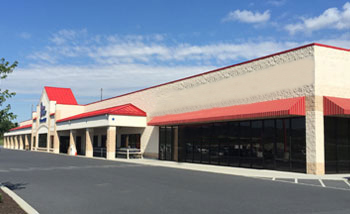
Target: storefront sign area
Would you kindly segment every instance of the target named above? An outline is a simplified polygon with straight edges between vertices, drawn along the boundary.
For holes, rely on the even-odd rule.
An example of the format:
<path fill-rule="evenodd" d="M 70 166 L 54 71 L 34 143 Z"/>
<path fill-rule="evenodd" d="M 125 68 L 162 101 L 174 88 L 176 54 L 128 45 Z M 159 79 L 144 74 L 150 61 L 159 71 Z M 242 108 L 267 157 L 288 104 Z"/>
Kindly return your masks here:
<path fill-rule="evenodd" d="M 46 108 L 43 104 L 42 102 L 40 105 L 40 123 L 46 122 L 46 115 L 47 111 L 46 113 Z"/>

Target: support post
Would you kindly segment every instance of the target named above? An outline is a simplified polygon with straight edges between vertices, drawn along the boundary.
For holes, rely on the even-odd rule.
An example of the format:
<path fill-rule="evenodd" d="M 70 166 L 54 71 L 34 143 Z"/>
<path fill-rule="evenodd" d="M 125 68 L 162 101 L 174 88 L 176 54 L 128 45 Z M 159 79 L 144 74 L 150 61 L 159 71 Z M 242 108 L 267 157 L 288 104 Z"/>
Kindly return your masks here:
<path fill-rule="evenodd" d="M 57 131 L 54 131 L 54 140 L 53 145 L 54 143 L 53 148 L 53 152 L 58 154 L 59 153 L 59 149 L 60 145 L 59 135 Z"/>
<path fill-rule="evenodd" d="M 324 137 L 324 126 L 323 103 L 323 96 L 311 96 L 306 98 L 305 102 L 306 114 L 305 118 L 306 122 L 306 162 L 307 174 L 312 174 L 321 175 L 325 174 L 325 170 Z"/>
<path fill-rule="evenodd" d="M 29 135 L 24 135 L 25 139 L 25 149 L 24 147 L 25 150 L 29 150 Z"/>
<path fill-rule="evenodd" d="M 76 131 L 74 130 L 70 130 L 70 144 L 68 152 L 69 155 L 74 155 L 72 156 L 76 155 L 77 150 L 76 149 L 76 144 L 75 140 L 76 136 Z"/>
<path fill-rule="evenodd" d="M 16 134 L 14 137 L 15 145 L 15 149 L 18 149 L 19 148 L 18 141 L 18 137 Z"/>
<path fill-rule="evenodd" d="M 46 151 L 49 152 L 50 152 L 50 148 L 51 142 L 50 143 L 51 139 L 51 135 L 50 128 L 49 126 L 47 136 L 46 142 L 47 140 L 47 144 Z"/>
<path fill-rule="evenodd" d="M 87 128 L 85 131 L 85 142 L 86 140 L 85 147 L 85 156 L 88 157 L 93 157 L 93 131 L 95 131 L 91 128 Z"/>
<path fill-rule="evenodd" d="M 19 140 L 19 149 L 21 150 L 25 149 L 23 147 L 23 139 L 22 135 L 20 135 L 18 136 Z"/>
<path fill-rule="evenodd" d="M 106 144 L 107 150 L 106 158 L 109 159 L 115 159 L 116 145 L 116 127 L 113 127 L 111 126 L 107 128 L 107 140 Z"/>

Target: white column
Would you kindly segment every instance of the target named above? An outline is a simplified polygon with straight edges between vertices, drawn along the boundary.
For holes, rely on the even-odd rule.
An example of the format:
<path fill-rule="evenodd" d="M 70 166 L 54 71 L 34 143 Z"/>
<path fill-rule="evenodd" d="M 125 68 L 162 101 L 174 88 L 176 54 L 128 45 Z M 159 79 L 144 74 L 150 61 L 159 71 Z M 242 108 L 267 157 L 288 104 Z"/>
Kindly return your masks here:
<path fill-rule="evenodd" d="M 107 150 L 106 158 L 109 159 L 115 159 L 116 141 L 116 127 L 108 127 L 107 130 L 107 140 L 106 144 Z"/>
<path fill-rule="evenodd" d="M 85 147 L 85 156 L 88 157 L 93 157 L 93 131 L 95 131 L 91 128 L 87 128 L 85 131 L 85 142 L 86 140 Z"/>
<path fill-rule="evenodd" d="M 29 150 L 29 135 L 24 135 L 25 139 L 25 150 Z"/>
<path fill-rule="evenodd" d="M 70 145 L 68 150 L 68 154 L 71 155 L 75 155 L 77 151 L 76 148 L 75 137 L 76 139 L 76 131 L 74 130 L 70 130 Z"/>
<path fill-rule="evenodd" d="M 23 139 L 22 135 L 20 135 L 18 136 L 19 140 L 19 149 L 23 150 L 24 149 L 23 146 Z"/>
<path fill-rule="evenodd" d="M 54 151 L 53 152 L 58 154 L 59 152 L 60 143 L 59 139 L 59 135 L 57 131 L 55 131 L 54 134 L 54 149 L 53 147 Z"/>

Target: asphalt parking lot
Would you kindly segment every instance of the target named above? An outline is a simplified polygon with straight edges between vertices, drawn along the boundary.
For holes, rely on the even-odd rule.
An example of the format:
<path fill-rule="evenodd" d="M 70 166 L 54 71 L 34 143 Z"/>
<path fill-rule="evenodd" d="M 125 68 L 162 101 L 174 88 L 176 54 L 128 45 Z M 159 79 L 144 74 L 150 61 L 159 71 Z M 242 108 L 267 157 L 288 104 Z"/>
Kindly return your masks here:
<path fill-rule="evenodd" d="M 350 214 L 350 191 L 346 188 L 325 188 L 320 185 L 302 185 L 291 182 L 282 182 L 203 172 L 161 167 L 141 165 L 111 161 L 66 156 L 35 152 L 18 151 L 2 149 L 0 153 L 0 182 L 10 187 L 21 197 L 41 213 L 153 213 L 157 214 L 172 213 L 339 213 Z"/>

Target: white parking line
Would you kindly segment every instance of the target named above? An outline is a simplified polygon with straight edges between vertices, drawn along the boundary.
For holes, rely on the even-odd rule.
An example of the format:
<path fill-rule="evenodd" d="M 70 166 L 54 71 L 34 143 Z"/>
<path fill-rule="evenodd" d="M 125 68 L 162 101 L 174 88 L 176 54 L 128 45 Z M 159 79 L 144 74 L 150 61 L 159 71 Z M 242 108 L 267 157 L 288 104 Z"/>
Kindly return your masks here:
<path fill-rule="evenodd" d="M 297 184 L 298 183 L 298 179 L 296 177 L 294 182 Z"/>
<path fill-rule="evenodd" d="M 274 181 L 277 179 L 274 177 L 271 179 Z"/>
<path fill-rule="evenodd" d="M 344 179 L 344 181 L 350 188 L 350 184 L 347 179 Z"/>
<path fill-rule="evenodd" d="M 322 187 L 326 187 L 326 186 L 320 178 L 319 181 Z"/>

